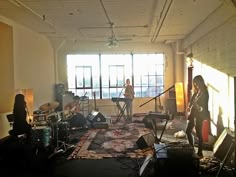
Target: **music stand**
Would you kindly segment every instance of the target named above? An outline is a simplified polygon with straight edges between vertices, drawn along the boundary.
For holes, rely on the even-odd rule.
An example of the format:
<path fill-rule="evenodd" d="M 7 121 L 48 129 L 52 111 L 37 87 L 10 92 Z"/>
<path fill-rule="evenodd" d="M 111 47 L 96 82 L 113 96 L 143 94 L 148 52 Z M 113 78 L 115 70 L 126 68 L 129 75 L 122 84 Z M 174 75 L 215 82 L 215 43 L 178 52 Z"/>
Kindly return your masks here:
<path fill-rule="evenodd" d="M 7 114 L 7 119 L 10 124 L 14 122 L 14 114 Z"/>

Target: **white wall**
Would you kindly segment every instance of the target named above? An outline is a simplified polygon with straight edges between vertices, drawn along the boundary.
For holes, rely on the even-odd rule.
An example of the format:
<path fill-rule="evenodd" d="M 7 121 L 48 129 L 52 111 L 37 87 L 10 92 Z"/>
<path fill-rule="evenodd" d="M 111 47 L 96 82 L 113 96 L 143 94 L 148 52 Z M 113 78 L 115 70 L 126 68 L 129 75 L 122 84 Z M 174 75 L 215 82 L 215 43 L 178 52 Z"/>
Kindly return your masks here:
<path fill-rule="evenodd" d="M 34 103 L 35 109 L 38 109 L 40 105 L 54 100 L 55 71 L 54 66 L 54 59 L 53 50 L 50 43 L 48 39 L 41 35 L 31 31 L 25 28 L 17 25 L 14 29 L 14 58 L 15 68 L 14 66 L 15 74 L 15 89 L 24 88 L 32 88 L 34 92 Z"/>
<path fill-rule="evenodd" d="M 234 76 L 236 75 L 236 59 L 235 61 L 236 52 L 235 48 L 236 44 L 236 37 L 235 33 L 236 29 L 236 8 L 233 4 L 226 0 L 224 4 L 219 8 L 200 25 L 184 40 L 185 48 L 192 49 L 194 57 L 201 62 L 229 75 Z"/>
<path fill-rule="evenodd" d="M 5 23 L 13 27 L 13 32 L 14 70 L 14 84 L 15 89 L 33 89 L 34 95 L 34 110 L 38 109 L 40 105 L 49 102 L 54 101 L 54 94 L 55 76 L 54 53 L 53 49 L 49 40 L 42 35 L 20 25 L 6 18 L 2 17 L 0 19 L 3 23 Z"/>
<path fill-rule="evenodd" d="M 185 40 L 185 48 L 192 49 L 193 54 L 195 59 L 199 61 L 200 65 L 195 62 L 194 74 L 202 74 L 206 81 L 206 83 L 212 86 L 219 91 L 217 96 L 215 95 L 216 100 L 213 100 L 214 104 L 222 107 L 223 111 L 223 118 L 224 126 L 234 128 L 234 89 L 232 78 L 234 76 L 236 76 L 236 62 L 235 58 L 236 54 L 236 37 L 235 33 L 236 29 L 236 8 L 230 1 L 226 0 L 223 5 L 219 8 L 191 33 Z M 217 114 L 213 114 L 216 116 L 212 118 L 217 121 Z M 214 70 L 210 69 L 209 70 L 209 66 L 215 69 Z"/>

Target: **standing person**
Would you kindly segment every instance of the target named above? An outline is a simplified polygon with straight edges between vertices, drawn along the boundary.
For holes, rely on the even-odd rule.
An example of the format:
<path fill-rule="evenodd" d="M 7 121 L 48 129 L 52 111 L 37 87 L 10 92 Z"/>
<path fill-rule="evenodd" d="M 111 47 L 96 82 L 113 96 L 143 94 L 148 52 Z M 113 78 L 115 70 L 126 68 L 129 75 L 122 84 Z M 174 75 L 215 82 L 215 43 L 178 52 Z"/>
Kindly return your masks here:
<path fill-rule="evenodd" d="M 194 77 L 193 81 L 194 93 L 191 99 L 188 107 L 186 111 L 189 112 L 188 121 L 186 129 L 186 132 L 189 144 L 194 147 L 194 141 L 192 133 L 194 126 L 195 126 L 197 138 L 198 138 L 198 149 L 197 154 L 201 159 L 203 156 L 202 150 L 203 143 L 202 130 L 203 122 L 204 120 L 209 118 L 209 114 L 208 105 L 209 95 L 207 87 L 203 78 L 201 75 L 198 75 Z"/>
<path fill-rule="evenodd" d="M 132 122 L 133 108 L 133 101 L 135 93 L 133 87 L 130 83 L 130 79 L 126 79 L 125 89 L 124 93 L 124 97 L 127 99 L 126 102 L 127 119 Z"/>
<path fill-rule="evenodd" d="M 11 135 L 18 136 L 16 135 L 26 134 L 28 140 L 30 139 L 31 133 L 31 125 L 29 124 L 28 123 L 26 119 L 27 117 L 27 109 L 24 95 L 22 94 L 18 94 L 15 96 L 15 100 L 13 110 L 14 121 L 13 124 L 13 129 L 9 131 L 10 136 Z"/>
<path fill-rule="evenodd" d="M 70 117 L 68 118 L 68 122 L 72 128 L 75 127 L 82 127 L 86 124 L 86 120 L 83 114 L 80 113 L 81 109 L 80 108 L 80 97 L 78 96 L 74 96 L 72 102 L 70 102 L 64 106 L 64 110 L 68 112 L 67 115 L 68 113 Z"/>

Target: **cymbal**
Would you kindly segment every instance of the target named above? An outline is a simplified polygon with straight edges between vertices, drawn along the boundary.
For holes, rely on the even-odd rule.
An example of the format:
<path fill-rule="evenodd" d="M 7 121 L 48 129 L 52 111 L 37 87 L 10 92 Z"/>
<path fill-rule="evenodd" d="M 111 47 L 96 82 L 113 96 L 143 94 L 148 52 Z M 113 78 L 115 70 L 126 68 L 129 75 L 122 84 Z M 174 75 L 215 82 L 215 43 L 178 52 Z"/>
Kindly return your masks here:
<path fill-rule="evenodd" d="M 39 109 L 45 111 L 51 110 L 57 108 L 59 106 L 59 102 L 48 102 L 50 103 L 46 103 L 40 106 Z"/>

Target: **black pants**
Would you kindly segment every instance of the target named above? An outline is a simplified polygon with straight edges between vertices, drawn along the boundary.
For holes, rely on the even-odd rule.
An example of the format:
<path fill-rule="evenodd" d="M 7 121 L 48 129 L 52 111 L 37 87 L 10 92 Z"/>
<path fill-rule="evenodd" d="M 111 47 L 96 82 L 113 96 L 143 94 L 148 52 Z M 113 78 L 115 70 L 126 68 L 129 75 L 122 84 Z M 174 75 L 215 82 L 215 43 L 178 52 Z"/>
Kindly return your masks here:
<path fill-rule="evenodd" d="M 187 124 L 186 131 L 187 136 L 189 144 L 194 147 L 194 141 L 192 133 L 194 126 L 195 126 L 196 131 L 196 135 L 198 139 L 198 154 L 202 153 L 203 140 L 202 133 L 202 127 L 203 119 L 197 119 L 192 117 L 192 118 L 189 119 Z"/>

